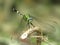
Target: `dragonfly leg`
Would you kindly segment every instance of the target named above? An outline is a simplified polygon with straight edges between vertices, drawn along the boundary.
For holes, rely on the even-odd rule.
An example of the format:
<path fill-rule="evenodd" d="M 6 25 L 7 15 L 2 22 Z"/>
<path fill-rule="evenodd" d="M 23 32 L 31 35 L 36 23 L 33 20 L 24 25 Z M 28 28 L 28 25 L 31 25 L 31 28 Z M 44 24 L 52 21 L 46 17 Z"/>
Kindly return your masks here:
<path fill-rule="evenodd" d="M 30 23 L 27 23 L 28 28 L 30 28 Z"/>
<path fill-rule="evenodd" d="M 29 23 L 34 27 L 36 27 L 32 24 L 34 23 Z"/>

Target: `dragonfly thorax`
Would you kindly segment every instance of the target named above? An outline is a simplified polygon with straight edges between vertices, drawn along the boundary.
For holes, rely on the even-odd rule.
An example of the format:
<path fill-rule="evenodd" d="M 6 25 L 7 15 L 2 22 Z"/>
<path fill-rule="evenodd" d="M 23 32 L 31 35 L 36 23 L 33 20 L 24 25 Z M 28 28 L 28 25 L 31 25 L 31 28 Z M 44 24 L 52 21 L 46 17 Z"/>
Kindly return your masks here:
<path fill-rule="evenodd" d="M 32 22 L 33 19 L 32 18 L 30 15 L 24 15 L 25 20 L 29 22 Z"/>

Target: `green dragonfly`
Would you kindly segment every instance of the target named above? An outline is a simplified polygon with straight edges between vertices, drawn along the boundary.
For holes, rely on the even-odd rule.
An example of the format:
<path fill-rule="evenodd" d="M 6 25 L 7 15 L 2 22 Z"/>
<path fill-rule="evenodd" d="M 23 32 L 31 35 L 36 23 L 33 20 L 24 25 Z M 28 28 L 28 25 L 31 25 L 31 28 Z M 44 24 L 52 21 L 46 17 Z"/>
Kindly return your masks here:
<path fill-rule="evenodd" d="M 36 20 L 38 23 L 41 24 L 41 26 L 44 30 L 47 30 L 45 32 L 43 32 L 44 33 L 44 35 L 47 35 L 49 39 L 48 39 L 53 41 L 55 40 L 57 41 L 59 36 L 57 37 L 57 34 L 55 35 L 56 29 L 58 29 L 57 31 L 59 32 L 59 26 L 58 23 L 56 25 L 53 20 L 48 20 L 51 19 L 50 15 L 44 15 L 42 16 L 42 15 L 35 15 L 33 17 L 35 17 L 34 19 L 36 19 L 37 18 L 37 20 Z M 13 8 L 13 11 L 16 12 L 18 15 L 22 15 L 25 19 L 22 19 L 22 20 L 26 20 L 29 23 L 29 25 L 31 25 L 31 23 L 32 23 L 33 19 L 29 14 L 27 15 L 22 14 L 19 11 L 14 8 Z M 22 24 L 19 27 L 19 29 L 21 29 L 21 32 L 23 28 L 25 28 L 26 27 L 25 24 L 24 25 Z M 21 21 L 21 23 L 26 23 L 26 22 L 23 22 Z M 51 24 L 51 21 L 53 24 Z M 46 17 L 48 16 L 49 18 Z M 53 19 L 54 17 L 52 18 Z M 53 37 L 56 37 L 56 38 Z M 41 17 L 39 18 L 39 17 Z M 23 27 L 21 28 L 21 27 Z M 30 19 L 31 18 L 31 19 Z M 57 18 L 58 19 L 58 18 Z M 18 29 L 17 29 L 18 30 Z M 19 31 L 20 31 L 20 30 Z M 55 32 L 54 32 L 55 31 Z M 54 32 L 54 33 L 53 32 Z M 49 37 L 50 37 L 50 38 Z M 56 39 L 57 38 L 57 39 Z"/>
<path fill-rule="evenodd" d="M 25 15 L 20 13 L 20 11 L 16 10 L 18 9 L 13 8 L 13 11 L 17 13 L 18 15 L 22 15 L 24 20 L 28 22 L 27 23 L 29 26 L 30 29 L 30 25 L 34 27 L 35 27 L 32 22 L 33 20 L 32 16 L 29 15 L 31 14 Z"/>

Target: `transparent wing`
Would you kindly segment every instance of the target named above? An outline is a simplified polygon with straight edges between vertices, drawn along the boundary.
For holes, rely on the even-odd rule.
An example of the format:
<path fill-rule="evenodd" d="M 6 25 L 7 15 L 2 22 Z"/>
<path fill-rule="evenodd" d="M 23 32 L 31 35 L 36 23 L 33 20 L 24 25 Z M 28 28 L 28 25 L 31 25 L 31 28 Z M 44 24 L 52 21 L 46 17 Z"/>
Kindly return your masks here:
<path fill-rule="evenodd" d="M 60 33 L 59 33 L 59 30 L 60 28 L 59 28 L 59 24 L 58 24 L 57 20 L 55 20 L 54 16 L 52 19 L 49 15 L 47 16 L 46 14 L 45 17 L 43 16 L 42 18 L 41 15 L 38 16 L 38 15 L 32 15 L 32 17 L 35 21 L 34 23 L 37 22 L 40 25 L 40 27 L 43 30 L 43 34 L 48 37 L 49 40 L 48 41 L 52 40 L 54 42 L 54 41 L 57 41 L 58 42 L 59 41 L 60 42 L 60 39 L 58 37 L 60 37 L 59 35 Z M 51 43 L 53 43 L 51 42 Z M 57 18 L 56 18 L 57 19 Z M 52 20 L 53 19 L 53 20 Z M 55 21 L 54 20 L 55 20 Z M 59 21 L 60 22 L 60 21 Z M 58 32 L 58 33 L 57 33 Z"/>
<path fill-rule="evenodd" d="M 19 22 L 18 27 L 16 31 L 20 32 L 24 31 L 27 27 L 27 23 L 24 19 L 23 16 L 22 18 Z"/>

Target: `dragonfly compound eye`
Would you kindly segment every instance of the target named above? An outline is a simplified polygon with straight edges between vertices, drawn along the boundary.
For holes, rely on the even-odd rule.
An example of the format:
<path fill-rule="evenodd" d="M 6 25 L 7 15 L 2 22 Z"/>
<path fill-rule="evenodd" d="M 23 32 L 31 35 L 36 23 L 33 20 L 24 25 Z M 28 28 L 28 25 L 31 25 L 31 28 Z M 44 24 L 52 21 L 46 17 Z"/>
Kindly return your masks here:
<path fill-rule="evenodd" d="M 29 19 L 30 20 L 32 20 L 31 16 Z"/>

